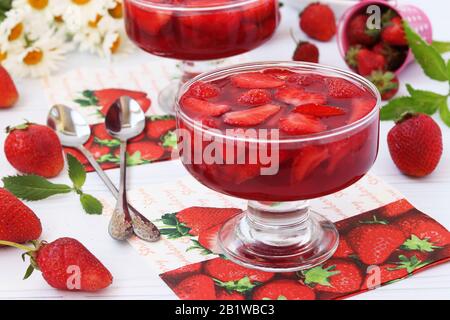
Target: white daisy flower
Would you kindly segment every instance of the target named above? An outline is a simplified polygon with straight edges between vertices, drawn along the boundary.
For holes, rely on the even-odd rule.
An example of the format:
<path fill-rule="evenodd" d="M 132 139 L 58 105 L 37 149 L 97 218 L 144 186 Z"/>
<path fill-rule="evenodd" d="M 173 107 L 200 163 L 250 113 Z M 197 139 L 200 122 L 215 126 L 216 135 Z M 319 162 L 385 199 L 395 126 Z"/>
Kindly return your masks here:
<path fill-rule="evenodd" d="M 101 45 L 103 36 L 101 31 L 97 28 L 93 28 L 89 26 L 81 28 L 76 32 L 73 35 L 72 41 L 78 46 L 79 51 L 86 52 L 94 54 L 98 52 L 98 50 Z"/>
<path fill-rule="evenodd" d="M 107 32 L 103 40 L 101 51 L 99 53 L 100 56 L 109 59 L 109 60 L 114 56 L 131 53 L 134 49 L 134 46 L 122 30 L 116 30 L 114 31 Z"/>
<path fill-rule="evenodd" d="M 14 0 L 12 4 L 14 8 L 28 8 L 32 20 L 37 20 L 48 22 L 46 23 L 52 22 L 55 16 L 60 16 L 64 13 L 67 5 L 66 1 L 56 0 Z"/>
<path fill-rule="evenodd" d="M 120 21 L 123 17 L 123 1 L 121 0 L 116 0 L 112 2 L 111 2 L 107 8 L 108 10 L 108 15 L 113 18 Z"/>
<path fill-rule="evenodd" d="M 59 34 L 52 31 L 42 35 L 40 39 L 35 42 L 31 45 L 25 48 L 13 58 L 9 58 L 4 62 L 4 66 L 14 74 L 20 77 L 25 77 L 29 76 L 34 77 L 44 77 L 57 70 L 61 63 L 65 59 L 65 54 L 71 50 L 71 45 L 65 42 L 65 39 Z"/>
<path fill-rule="evenodd" d="M 106 14 L 107 14 L 108 8 L 112 7 L 115 0 L 57 0 L 59 1 L 63 1 L 67 3 L 67 7 L 65 11 L 62 16 L 65 22 L 71 26 L 71 31 L 76 31 L 78 28 L 75 26 L 82 27 L 89 23 L 98 23 L 98 20 Z"/>
<path fill-rule="evenodd" d="M 0 25 L 0 45 L 2 48 L 2 50 L 8 50 L 17 46 L 21 46 L 25 36 L 25 10 L 18 9 L 14 9 L 6 12 L 6 17 Z"/>

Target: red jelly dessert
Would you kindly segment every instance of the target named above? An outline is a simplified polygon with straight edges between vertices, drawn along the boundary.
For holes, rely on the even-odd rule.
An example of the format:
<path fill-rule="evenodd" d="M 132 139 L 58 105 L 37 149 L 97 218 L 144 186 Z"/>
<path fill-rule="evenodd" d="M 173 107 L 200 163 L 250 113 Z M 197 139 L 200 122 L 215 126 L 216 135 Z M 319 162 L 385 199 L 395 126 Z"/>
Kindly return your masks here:
<path fill-rule="evenodd" d="M 356 182 L 371 168 L 377 156 L 379 127 L 378 96 L 372 84 L 363 78 L 348 72 L 315 65 L 288 63 L 264 63 L 243 65 L 214 72 L 200 76 L 183 87 L 180 94 L 177 108 L 179 129 L 185 129 L 186 135 L 181 134 L 183 163 L 189 172 L 203 184 L 219 192 L 248 200 L 265 201 L 294 201 L 315 198 L 336 192 Z M 276 166 L 278 170 L 265 174 L 262 169 Z M 195 144 L 195 140 L 206 136 L 211 139 Z M 271 163 L 259 153 L 263 147 Z M 251 152 L 258 153 L 257 159 L 250 160 Z M 227 161 L 230 154 L 234 154 L 234 161 Z"/>
<path fill-rule="evenodd" d="M 275 30 L 279 19 L 278 4 L 277 0 L 125 0 L 125 19 L 127 32 L 132 41 L 144 50 L 155 55 L 182 60 L 208 60 L 229 57 L 249 51 L 259 46 L 271 37 Z"/>

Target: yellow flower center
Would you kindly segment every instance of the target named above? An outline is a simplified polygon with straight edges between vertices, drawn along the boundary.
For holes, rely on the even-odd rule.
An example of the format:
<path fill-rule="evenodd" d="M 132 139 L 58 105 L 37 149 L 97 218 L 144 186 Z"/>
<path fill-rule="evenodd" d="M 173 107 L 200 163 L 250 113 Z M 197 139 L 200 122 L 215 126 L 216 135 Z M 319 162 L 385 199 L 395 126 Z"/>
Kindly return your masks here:
<path fill-rule="evenodd" d="M 41 49 L 36 48 L 28 52 L 26 56 L 23 58 L 23 62 L 28 65 L 35 65 L 39 64 L 42 60 L 44 56 L 44 54 Z"/>
<path fill-rule="evenodd" d="M 73 3 L 77 5 L 84 5 L 90 2 L 90 0 L 72 0 L 72 4 Z"/>
<path fill-rule="evenodd" d="M 92 28 L 97 28 L 98 24 L 101 20 L 103 17 L 101 15 L 97 15 L 95 20 L 94 21 L 90 21 L 88 22 L 88 26 Z"/>
<path fill-rule="evenodd" d="M 109 14 L 114 18 L 117 19 L 121 19 L 123 16 L 123 8 L 121 3 L 117 2 L 116 1 L 116 6 L 113 8 L 108 10 Z"/>
<path fill-rule="evenodd" d="M 8 53 L 6 52 L 0 52 L 0 63 L 5 60 L 7 59 L 8 55 Z"/>
<path fill-rule="evenodd" d="M 55 16 L 54 19 L 55 22 L 59 23 L 63 23 L 64 21 L 62 16 Z"/>
<path fill-rule="evenodd" d="M 117 35 L 117 37 L 115 41 L 113 43 L 110 49 L 111 53 L 113 54 L 117 52 L 121 44 L 121 39 L 120 35 Z"/>
<path fill-rule="evenodd" d="M 18 39 L 22 34 L 23 30 L 23 25 L 24 24 L 20 23 L 18 24 L 12 28 L 10 34 L 8 38 L 9 41 L 13 41 Z"/>
<path fill-rule="evenodd" d="M 48 5 L 48 0 L 28 0 L 29 5 L 36 10 L 40 10 L 45 9 Z"/>

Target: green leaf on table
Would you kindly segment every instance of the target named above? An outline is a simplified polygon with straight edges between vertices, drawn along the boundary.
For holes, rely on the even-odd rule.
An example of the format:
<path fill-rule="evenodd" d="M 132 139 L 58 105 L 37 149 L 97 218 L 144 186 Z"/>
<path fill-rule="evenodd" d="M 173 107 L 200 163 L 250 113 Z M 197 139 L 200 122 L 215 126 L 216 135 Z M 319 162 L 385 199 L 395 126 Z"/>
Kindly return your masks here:
<path fill-rule="evenodd" d="M 448 107 L 447 101 L 443 101 L 440 106 L 439 109 L 440 116 L 443 121 L 446 125 L 450 127 L 450 111 Z"/>
<path fill-rule="evenodd" d="M 0 10 L 5 12 L 8 11 L 12 8 L 12 0 L 0 0 Z"/>
<path fill-rule="evenodd" d="M 444 59 L 435 48 L 424 41 L 409 25 L 405 20 L 404 22 L 404 27 L 406 36 L 410 47 L 414 55 L 416 60 L 422 68 L 425 74 L 429 77 L 435 80 L 442 81 L 448 81 L 449 79 Z"/>
<path fill-rule="evenodd" d="M 442 105 L 447 99 L 447 97 L 430 91 L 420 90 L 414 89 L 411 85 L 407 84 L 407 89 L 411 96 L 405 96 L 390 100 L 386 105 L 382 107 L 380 116 L 381 120 L 398 120 L 405 112 L 411 112 L 422 113 L 430 115 L 434 114 Z"/>
<path fill-rule="evenodd" d="M 16 176 L 9 176 L 2 179 L 4 186 L 4 188 L 8 190 L 12 193 L 19 198 L 23 200 L 34 201 L 45 199 L 53 195 L 69 193 L 73 190 L 70 186 L 63 184 L 56 184 L 52 183 L 41 177 L 36 175 L 18 175 Z"/>
<path fill-rule="evenodd" d="M 82 205 L 84 210 L 89 214 L 101 215 L 103 210 L 103 206 L 101 202 L 99 200 L 92 196 L 84 193 L 80 195 L 80 201 Z"/>
<path fill-rule="evenodd" d="M 70 178 L 74 185 L 75 189 L 80 190 L 83 186 L 86 180 L 86 174 L 85 167 L 73 156 L 69 154 L 67 154 L 68 168 L 68 173 Z"/>
<path fill-rule="evenodd" d="M 434 49 L 441 54 L 448 52 L 450 52 L 450 42 L 437 41 L 433 41 L 432 44 L 431 44 Z"/>
<path fill-rule="evenodd" d="M 391 100 L 385 105 L 381 108 L 380 115 L 380 120 L 396 120 L 400 118 L 403 114 L 407 112 L 411 112 L 415 111 L 414 100 L 410 97 L 405 96 L 403 97 L 399 97 Z"/>
<path fill-rule="evenodd" d="M 413 88 L 410 84 L 407 84 L 406 87 L 411 96 L 415 101 L 417 105 L 418 112 L 425 113 L 431 115 L 435 113 L 443 103 L 447 100 L 447 96 L 441 95 L 430 91 L 422 90 L 417 90 Z"/>

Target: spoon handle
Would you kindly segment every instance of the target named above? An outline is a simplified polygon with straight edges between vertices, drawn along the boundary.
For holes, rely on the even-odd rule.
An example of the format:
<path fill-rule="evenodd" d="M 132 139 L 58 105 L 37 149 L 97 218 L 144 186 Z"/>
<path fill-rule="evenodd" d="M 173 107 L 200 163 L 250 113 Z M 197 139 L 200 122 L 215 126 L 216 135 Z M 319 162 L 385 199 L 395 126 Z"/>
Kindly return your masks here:
<path fill-rule="evenodd" d="M 126 187 L 127 185 L 126 180 L 127 182 L 127 166 L 126 157 L 127 141 L 122 139 L 120 146 L 120 177 L 119 190 L 117 206 L 122 209 L 125 215 L 125 219 L 130 222 L 132 221 L 129 211 L 128 206 Z"/>
<path fill-rule="evenodd" d="M 119 191 L 109 177 L 94 158 L 90 151 L 83 146 L 79 146 L 78 149 L 87 159 L 90 164 L 104 183 L 111 193 L 117 201 L 119 195 Z M 157 227 L 129 203 L 128 202 L 128 206 L 130 210 L 135 216 L 139 217 L 141 221 L 144 221 L 148 228 L 146 228 L 147 232 L 136 232 L 136 235 L 143 240 L 147 241 L 152 242 L 156 241 L 160 239 L 160 233 Z"/>

